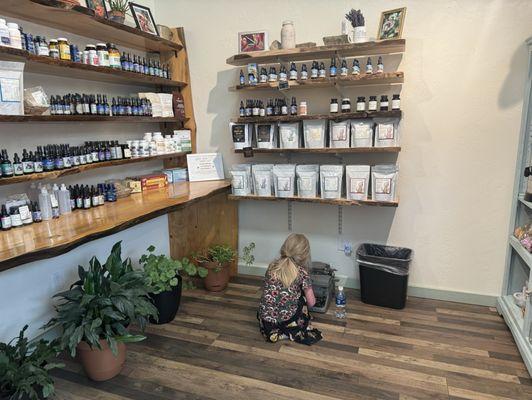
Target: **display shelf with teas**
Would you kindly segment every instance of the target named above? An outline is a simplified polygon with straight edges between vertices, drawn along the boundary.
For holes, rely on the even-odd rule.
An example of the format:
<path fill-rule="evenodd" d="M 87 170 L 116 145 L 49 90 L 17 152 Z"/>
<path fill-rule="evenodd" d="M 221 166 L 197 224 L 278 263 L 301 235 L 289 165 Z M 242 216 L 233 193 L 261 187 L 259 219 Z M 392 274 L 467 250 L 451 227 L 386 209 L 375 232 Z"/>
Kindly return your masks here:
<path fill-rule="evenodd" d="M 310 203 L 314 203 L 327 204 L 339 206 L 361 206 L 365 205 L 370 206 L 393 207 L 398 207 L 399 201 L 394 201 L 390 202 L 386 201 L 375 201 L 370 199 L 366 200 L 349 200 L 342 198 L 338 199 L 322 198 L 311 198 L 295 196 L 291 197 L 257 196 L 259 195 L 228 195 L 229 199 L 237 201 L 242 200 L 269 201 L 290 201 Z"/>
<path fill-rule="evenodd" d="M 401 118 L 402 114 L 402 110 L 392 110 L 388 111 L 360 112 L 338 113 L 319 114 L 309 115 L 286 115 L 257 117 L 241 117 L 232 119 L 231 122 L 242 123 L 280 122 L 296 122 L 304 120 L 320 120 L 324 119 L 338 121 L 354 119 L 377 118 Z"/>
<path fill-rule="evenodd" d="M 364 153 L 398 153 L 401 151 L 401 147 L 351 147 L 347 148 L 287 148 L 274 148 L 270 149 L 260 148 L 253 148 L 250 155 L 259 154 L 341 154 Z M 246 153 L 241 149 L 235 149 L 235 153 Z"/>

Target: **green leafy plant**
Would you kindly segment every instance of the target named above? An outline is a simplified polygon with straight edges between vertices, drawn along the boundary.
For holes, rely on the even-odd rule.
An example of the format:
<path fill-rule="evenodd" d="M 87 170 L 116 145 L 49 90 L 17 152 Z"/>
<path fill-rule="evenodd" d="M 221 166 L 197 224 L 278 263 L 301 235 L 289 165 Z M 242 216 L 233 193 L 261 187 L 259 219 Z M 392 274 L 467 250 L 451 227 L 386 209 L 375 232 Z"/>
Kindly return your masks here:
<path fill-rule="evenodd" d="M 129 9 L 129 4 L 128 0 L 109 0 L 109 10 L 111 11 L 115 11 L 120 12 L 125 14 Z"/>
<path fill-rule="evenodd" d="M 148 288 L 144 272 L 132 268 L 130 258 L 122 262 L 121 253 L 121 241 L 114 245 L 110 255 L 103 266 L 95 256 L 91 259 L 87 271 L 80 265 L 78 269 L 79 280 L 73 284 L 69 290 L 59 293 L 53 296 L 62 300 L 55 308 L 58 314 L 44 327 L 61 327 L 63 331 L 60 341 L 61 347 L 69 350 L 71 355 L 75 357 L 77 345 L 83 341 L 87 342 L 91 348 L 101 349 L 100 339 L 106 340 L 114 355 L 117 355 L 117 342 L 136 342 L 146 338 L 141 335 L 131 335 L 126 328 L 135 321 L 143 332 L 150 317 L 157 318 L 157 311 L 148 298 Z"/>
<path fill-rule="evenodd" d="M 211 262 L 217 263 L 215 269 L 214 267 L 214 272 L 219 272 L 229 263 L 234 260 L 237 255 L 236 251 L 228 245 L 215 245 L 196 255 L 195 256 L 195 260 L 200 263 Z"/>
<path fill-rule="evenodd" d="M 25 336 L 25 332 L 29 326 L 26 325 L 20 332 L 18 338 L 15 338 L 8 343 L 0 343 L 0 397 L 16 400 L 28 399 L 31 400 L 37 400 L 43 398 L 47 398 L 54 394 L 54 383 L 48 372 L 53 368 L 62 367 L 64 364 L 48 362 L 57 355 L 59 350 L 57 341 L 48 342 L 42 339 L 31 343 Z"/>
<path fill-rule="evenodd" d="M 139 261 L 145 271 L 148 286 L 151 293 L 157 294 L 165 291 L 169 291 L 178 284 L 178 280 L 177 275 L 179 274 L 184 278 L 183 282 L 183 286 L 187 288 L 193 288 L 194 284 L 189 278 L 194 276 L 205 277 L 209 271 L 202 267 L 198 267 L 185 257 L 180 260 L 174 260 L 164 255 L 158 255 L 154 254 L 155 248 L 153 245 L 147 248 L 148 253 L 143 255 Z"/>
<path fill-rule="evenodd" d="M 253 254 L 253 252 L 256 246 L 254 242 L 252 242 L 246 246 L 242 249 L 242 253 L 239 258 L 246 264 L 244 265 L 251 266 L 255 262 L 255 258 Z"/>

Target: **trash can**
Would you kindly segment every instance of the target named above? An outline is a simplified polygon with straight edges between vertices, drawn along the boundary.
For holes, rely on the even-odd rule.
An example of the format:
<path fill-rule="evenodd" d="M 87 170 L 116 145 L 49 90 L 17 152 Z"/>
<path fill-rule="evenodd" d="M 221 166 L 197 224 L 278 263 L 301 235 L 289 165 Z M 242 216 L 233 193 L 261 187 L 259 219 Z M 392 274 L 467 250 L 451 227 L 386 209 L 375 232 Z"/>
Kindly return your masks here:
<path fill-rule="evenodd" d="M 365 243 L 360 245 L 357 251 L 357 262 L 359 266 L 360 273 L 361 299 L 364 303 L 397 309 L 405 308 L 410 264 L 413 253 L 412 249 L 374 244 Z"/>

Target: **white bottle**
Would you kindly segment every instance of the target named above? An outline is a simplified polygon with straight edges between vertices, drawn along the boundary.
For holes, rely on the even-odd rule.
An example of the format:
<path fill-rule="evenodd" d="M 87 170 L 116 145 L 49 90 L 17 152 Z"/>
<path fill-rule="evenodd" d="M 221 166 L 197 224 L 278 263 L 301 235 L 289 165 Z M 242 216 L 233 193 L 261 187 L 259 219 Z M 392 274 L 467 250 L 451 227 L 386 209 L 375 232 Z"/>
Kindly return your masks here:
<path fill-rule="evenodd" d="M 65 184 L 62 184 L 58 192 L 59 212 L 62 215 L 71 213 L 70 193 L 68 189 L 66 188 Z"/>
<path fill-rule="evenodd" d="M 284 21 L 282 25 L 281 36 L 281 43 L 282 49 L 289 49 L 294 48 L 296 47 L 295 30 L 294 26 L 292 21 Z"/>
<path fill-rule="evenodd" d="M 11 46 L 11 42 L 9 29 L 6 23 L 5 19 L 0 19 L 0 45 L 5 46 Z"/>
<path fill-rule="evenodd" d="M 16 23 L 8 23 L 7 25 L 9 33 L 10 38 L 11 46 L 18 49 L 22 49 L 22 45 L 21 36 L 18 24 Z"/>
<path fill-rule="evenodd" d="M 42 217 L 43 221 L 52 219 L 52 209 L 50 197 L 46 188 L 42 187 L 40 193 L 38 197 L 39 208 L 41 209 Z"/>

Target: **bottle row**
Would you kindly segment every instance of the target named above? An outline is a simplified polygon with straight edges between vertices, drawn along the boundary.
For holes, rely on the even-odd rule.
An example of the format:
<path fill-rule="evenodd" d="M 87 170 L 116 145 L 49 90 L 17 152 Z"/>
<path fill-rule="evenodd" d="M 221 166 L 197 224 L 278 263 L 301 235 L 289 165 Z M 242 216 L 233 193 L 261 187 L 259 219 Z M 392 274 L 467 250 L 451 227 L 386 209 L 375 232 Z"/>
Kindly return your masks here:
<path fill-rule="evenodd" d="M 267 67 L 262 67 L 258 70 L 257 64 L 253 63 L 247 65 L 247 80 L 243 70 L 240 70 L 239 81 L 240 85 L 255 85 L 259 83 L 283 82 L 300 80 L 315 79 L 334 78 L 338 76 L 345 77 L 349 75 L 361 75 L 360 63 L 358 59 L 353 59 L 351 67 L 348 67 L 347 59 L 342 59 L 339 69 L 337 66 L 335 58 L 331 58 L 330 66 L 327 70 L 324 62 L 313 61 L 309 72 L 307 65 L 303 63 L 298 71 L 296 63 L 292 62 L 288 71 L 285 65 L 281 65 L 278 72 L 275 66 L 270 66 L 268 71 Z M 382 57 L 378 58 L 377 65 L 374 69 L 372 58 L 368 57 L 364 70 L 364 73 L 369 75 L 374 74 L 380 74 L 384 72 L 384 66 Z"/>
<path fill-rule="evenodd" d="M 390 202 L 396 201 L 398 169 L 397 165 L 387 164 L 371 166 L 367 165 L 306 165 L 284 164 L 236 164 L 230 170 L 232 182 L 232 194 L 242 196 L 253 195 L 260 196 L 273 196 L 281 198 L 294 197 L 308 198 L 341 199 L 365 201 L 370 199 L 375 201 Z"/>
<path fill-rule="evenodd" d="M 30 33 L 26 33 L 18 24 L 10 22 L 6 24 L 6 20 L 0 18 L 0 45 L 21 49 L 27 51 L 32 54 L 60 60 L 77 62 L 89 65 L 105 67 L 148 75 L 167 79 L 171 79 L 169 67 L 166 63 L 162 65 L 160 61 L 151 59 L 135 55 L 131 57 L 130 53 L 120 52 L 114 43 L 107 43 L 87 44 L 84 51 L 80 51 L 77 45 L 69 43 L 68 39 L 63 37 L 47 41 L 45 36 L 34 36 Z"/>
<path fill-rule="evenodd" d="M 153 107 L 151 102 L 148 98 L 128 97 L 113 97 L 110 104 L 106 95 L 100 94 L 84 94 L 74 93 L 63 95 L 52 95 L 49 102 L 51 115 L 90 115 L 113 116 L 153 116 Z"/>
<path fill-rule="evenodd" d="M 235 150 L 241 150 L 245 148 L 272 149 L 278 148 L 289 149 L 308 148 L 306 149 L 376 147 L 396 147 L 400 145 L 399 130 L 399 118 L 375 118 L 373 119 L 358 119 L 342 121 L 324 120 L 305 120 L 301 122 L 279 123 L 260 123 L 252 124 L 230 123 L 230 130 Z"/>

